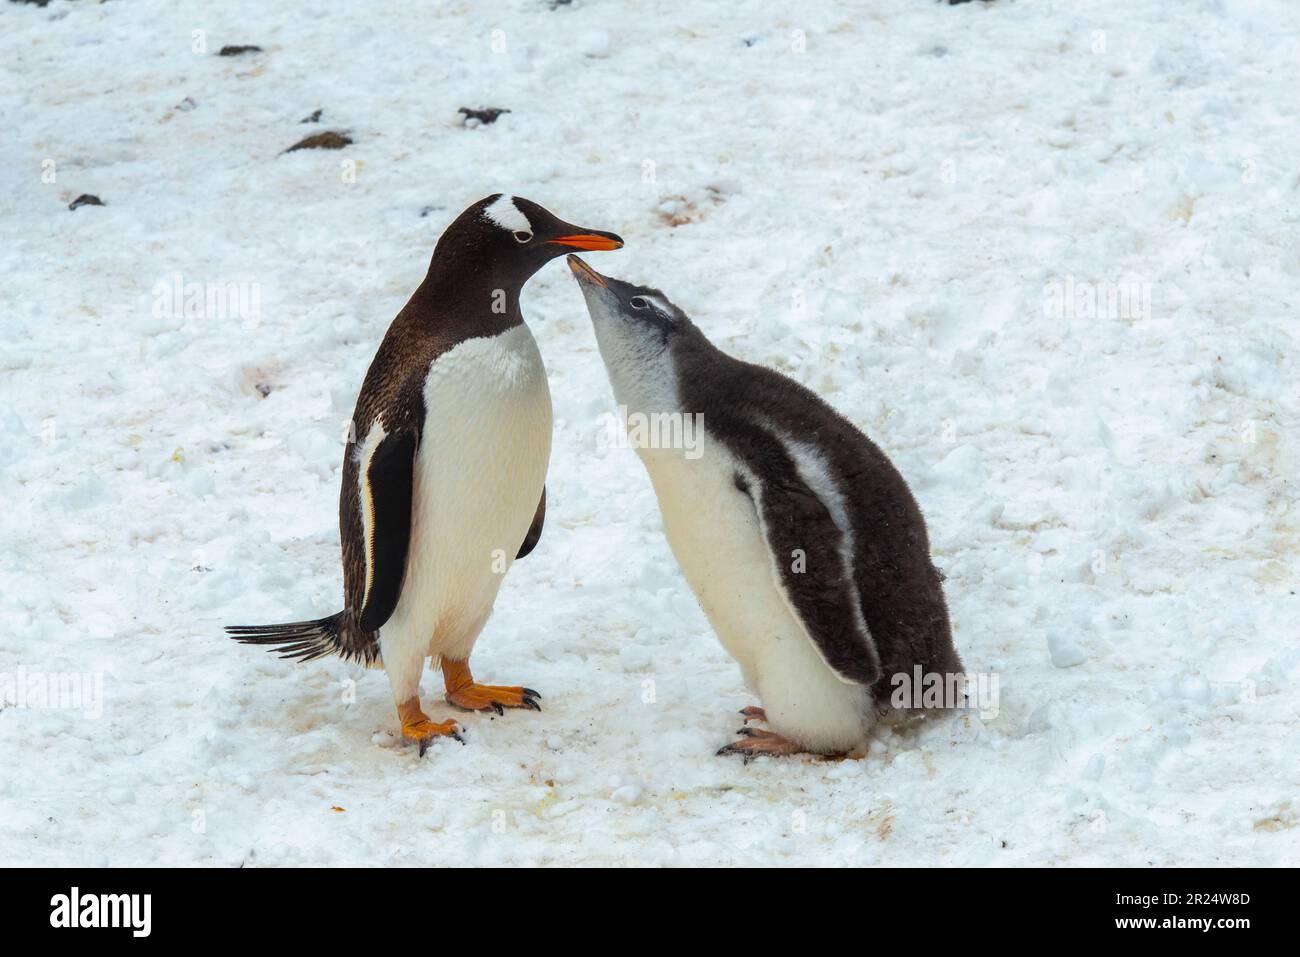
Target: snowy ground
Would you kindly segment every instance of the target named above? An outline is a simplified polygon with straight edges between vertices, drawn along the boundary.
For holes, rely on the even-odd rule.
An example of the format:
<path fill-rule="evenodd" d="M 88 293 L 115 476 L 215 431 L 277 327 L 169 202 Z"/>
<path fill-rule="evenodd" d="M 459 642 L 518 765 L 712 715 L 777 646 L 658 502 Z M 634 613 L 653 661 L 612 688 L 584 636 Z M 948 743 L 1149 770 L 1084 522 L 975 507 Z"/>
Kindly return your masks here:
<path fill-rule="evenodd" d="M 1300 8 L 1285 0 L 1015 0 L 950 7 L 925 0 L 865 0 L 856 4 L 573 2 L 312 4 L 291 17 L 272 3 L 52 2 L 47 8 L 0 3 L 0 370 L 0 691 L 0 864 L 1295 864 L 1300 858 L 1296 444 L 1297 133 Z M 400 744 L 386 678 L 334 661 L 296 667 L 222 637 L 221 624 L 315 618 L 340 606 L 336 513 L 341 428 L 382 331 L 422 276 L 436 235 L 469 202 L 499 189 L 536 199 L 570 220 L 621 232 L 628 246 L 596 263 L 611 274 L 662 286 L 724 348 L 795 375 L 856 421 L 892 455 L 924 505 L 967 667 L 1000 676 L 1000 709 L 885 735 L 865 761 L 716 759 L 752 698 L 704 621 L 665 544 L 649 483 L 633 452 L 603 447 L 601 415 L 614 407 L 579 292 L 560 262 L 527 287 L 523 303 L 548 365 L 557 416 L 546 531 L 538 551 L 514 567 L 474 656 L 478 677 L 540 688 L 545 712 L 466 717 L 469 745 L 440 744 L 423 760 Z M 68 673 L 92 676 L 82 708 L 42 707 L 26 683 Z M 172 283 L 244 290 L 249 308 L 170 309 Z M 1136 314 L 1089 310 L 1082 292 L 1136 290 Z M 321 130 L 347 131 L 356 143 L 340 152 L 282 150 Z M 462 128 L 460 106 L 510 108 L 493 126 Z M 260 44 L 262 54 L 216 57 L 224 44 Z M 434 716 L 450 714 L 425 675 Z M 107 205 L 67 209 L 84 192 Z"/>

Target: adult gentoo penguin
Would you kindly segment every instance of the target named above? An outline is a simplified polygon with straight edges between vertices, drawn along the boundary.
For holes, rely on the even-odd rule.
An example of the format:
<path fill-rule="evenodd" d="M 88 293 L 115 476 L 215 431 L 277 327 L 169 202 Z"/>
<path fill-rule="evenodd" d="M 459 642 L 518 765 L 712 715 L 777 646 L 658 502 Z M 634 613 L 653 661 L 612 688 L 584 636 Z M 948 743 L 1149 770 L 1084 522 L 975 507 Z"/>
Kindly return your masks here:
<path fill-rule="evenodd" d="M 496 194 L 469 207 L 447 228 L 436 245 L 426 277 L 391 324 L 362 384 L 344 457 L 339 513 L 344 579 L 344 610 L 319 620 L 267 626 L 233 626 L 226 629 L 237 641 L 271 646 L 285 657 L 308 660 L 334 653 L 387 671 L 405 738 L 419 741 L 421 756 L 431 738 L 458 735 L 456 721 L 432 722 L 420 708 L 419 683 L 426 655 L 441 664 L 448 702 L 465 709 L 538 708 L 538 693 L 525 687 L 481 685 L 474 681 L 467 661 L 511 562 L 528 554 L 540 539 L 545 511 L 545 480 L 551 441 L 552 407 L 543 360 L 520 311 L 520 289 L 542 265 L 566 251 L 616 249 L 623 244 L 617 235 L 570 225 L 527 199 Z"/>
<path fill-rule="evenodd" d="M 657 495 L 669 544 L 713 628 L 764 706 L 743 709 L 747 719 L 764 719 L 772 730 L 741 729 L 748 736 L 718 752 L 749 756 L 807 751 L 832 755 L 861 749 L 878 709 L 889 707 L 894 674 L 960 674 L 963 667 L 952 643 L 941 578 L 931 561 L 924 519 L 906 483 L 879 448 L 810 390 L 772 370 L 740 361 L 715 348 L 685 314 L 657 290 L 601 276 L 574 255 L 568 259 L 583 291 L 614 393 L 630 422 L 672 422 L 674 416 L 698 416 L 690 449 L 637 446 Z"/>

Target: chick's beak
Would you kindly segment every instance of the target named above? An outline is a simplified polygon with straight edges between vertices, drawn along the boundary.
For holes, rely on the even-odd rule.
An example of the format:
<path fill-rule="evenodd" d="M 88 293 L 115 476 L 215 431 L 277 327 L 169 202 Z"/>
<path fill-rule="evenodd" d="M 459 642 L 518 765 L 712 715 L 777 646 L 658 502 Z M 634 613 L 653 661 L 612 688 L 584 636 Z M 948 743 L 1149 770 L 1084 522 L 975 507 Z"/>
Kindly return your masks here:
<path fill-rule="evenodd" d="M 576 229 L 573 233 L 565 235 L 549 240 L 549 243 L 561 245 L 587 251 L 612 250 L 621 248 L 624 244 L 621 238 L 615 234 L 601 231 Z"/>
<path fill-rule="evenodd" d="M 578 256 L 570 254 L 566 259 L 578 282 L 584 282 L 603 287 L 607 286 L 605 279 Z"/>

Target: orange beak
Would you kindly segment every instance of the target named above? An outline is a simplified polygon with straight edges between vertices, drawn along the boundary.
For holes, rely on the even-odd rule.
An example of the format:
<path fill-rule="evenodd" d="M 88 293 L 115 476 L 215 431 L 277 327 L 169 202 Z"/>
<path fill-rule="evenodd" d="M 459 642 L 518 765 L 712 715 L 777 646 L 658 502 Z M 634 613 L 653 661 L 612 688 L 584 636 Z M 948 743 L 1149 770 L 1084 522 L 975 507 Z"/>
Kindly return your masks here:
<path fill-rule="evenodd" d="M 567 235 L 550 240 L 549 242 L 587 251 L 616 250 L 624 245 L 620 237 L 613 234 L 592 232 Z"/>
<path fill-rule="evenodd" d="M 607 287 L 607 283 L 603 277 L 577 256 L 569 254 L 567 261 L 576 278 L 582 281 L 588 281 L 602 287 Z"/>

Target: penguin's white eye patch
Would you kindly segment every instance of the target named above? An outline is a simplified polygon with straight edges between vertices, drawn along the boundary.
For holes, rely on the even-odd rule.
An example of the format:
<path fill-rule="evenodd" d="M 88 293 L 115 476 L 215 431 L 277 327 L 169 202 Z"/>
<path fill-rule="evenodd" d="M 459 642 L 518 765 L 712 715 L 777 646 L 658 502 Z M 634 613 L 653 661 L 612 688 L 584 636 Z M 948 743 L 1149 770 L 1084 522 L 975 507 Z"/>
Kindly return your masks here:
<path fill-rule="evenodd" d="M 521 244 L 525 244 L 532 240 L 533 236 L 532 232 L 525 230 L 519 230 L 512 233 L 517 242 Z"/>
<path fill-rule="evenodd" d="M 630 304 L 636 309 L 646 309 L 649 305 L 648 301 L 642 297 L 638 296 L 630 299 Z"/>

